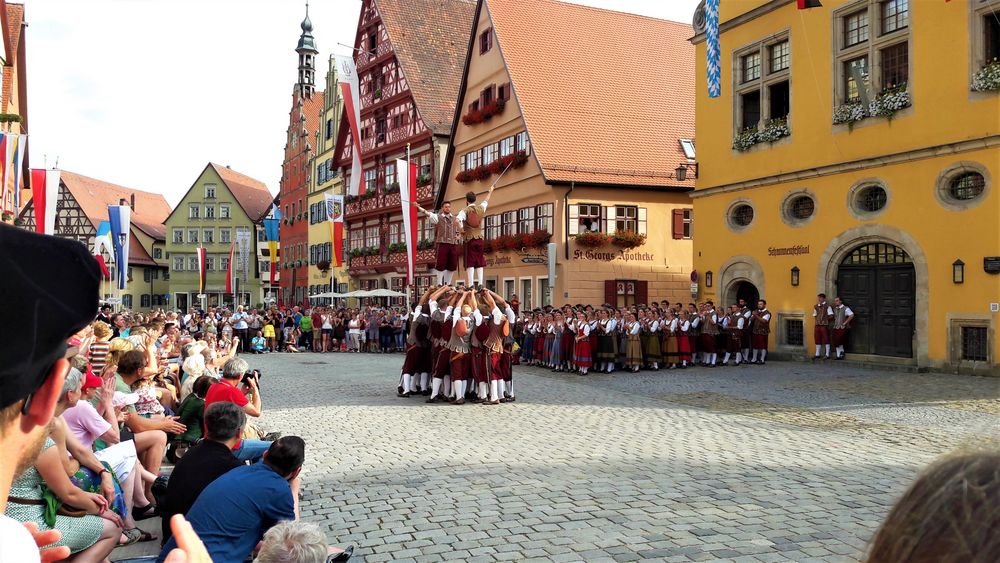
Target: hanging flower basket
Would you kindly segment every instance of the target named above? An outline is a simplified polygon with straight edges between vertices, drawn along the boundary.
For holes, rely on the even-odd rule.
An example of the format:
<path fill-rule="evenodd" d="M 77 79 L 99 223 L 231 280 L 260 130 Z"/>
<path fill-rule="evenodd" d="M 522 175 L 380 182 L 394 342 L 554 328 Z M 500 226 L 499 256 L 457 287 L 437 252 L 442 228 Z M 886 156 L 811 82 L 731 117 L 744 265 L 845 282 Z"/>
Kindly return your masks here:
<path fill-rule="evenodd" d="M 5 222 L 11 221 L 13 218 L 13 214 L 10 212 L 3 212 L 2 216 L 2 220 Z"/>
<path fill-rule="evenodd" d="M 612 243 L 625 249 L 629 249 L 638 247 L 642 245 L 646 242 L 646 235 L 637 233 L 633 231 L 627 231 L 617 230 L 612 237 Z"/>
<path fill-rule="evenodd" d="M 530 234 L 531 242 L 530 246 L 534 248 L 539 248 L 544 246 L 550 242 L 552 235 L 546 230 L 537 230 Z"/>
<path fill-rule="evenodd" d="M 317 263 L 317 268 L 323 272 L 325 272 L 329 271 L 331 265 L 329 260 L 322 260 Z"/>
<path fill-rule="evenodd" d="M 492 254 L 496 251 L 495 244 L 495 240 L 484 240 L 484 253 L 488 254 Z"/>
<path fill-rule="evenodd" d="M 587 231 L 577 235 L 575 240 L 579 245 L 590 248 L 597 248 L 605 246 L 610 242 L 610 236 L 603 232 Z"/>
<path fill-rule="evenodd" d="M 470 126 L 490 120 L 493 116 L 501 114 L 505 107 L 505 101 L 498 99 L 485 104 L 481 109 L 471 110 L 462 117 L 463 124 Z"/>

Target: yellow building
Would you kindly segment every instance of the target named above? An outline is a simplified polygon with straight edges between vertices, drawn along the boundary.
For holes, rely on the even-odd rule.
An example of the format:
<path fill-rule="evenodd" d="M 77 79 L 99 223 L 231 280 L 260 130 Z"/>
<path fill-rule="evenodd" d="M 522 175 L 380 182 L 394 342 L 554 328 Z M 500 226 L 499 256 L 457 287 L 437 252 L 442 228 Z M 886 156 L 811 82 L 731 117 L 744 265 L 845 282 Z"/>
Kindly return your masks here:
<path fill-rule="evenodd" d="M 633 305 L 663 300 L 688 302 L 691 297 L 691 179 L 679 181 L 676 170 L 689 165 L 694 176 L 692 47 L 686 41 L 691 29 L 685 24 L 548 0 L 480 0 L 476 11 L 439 201 L 450 202 L 455 213 L 465 207 L 466 192 L 476 192 L 481 200 L 491 185 L 497 184 L 482 225 L 487 251 L 484 283 L 509 298 L 516 293 L 523 308 L 570 303 Z M 587 37 L 587 49 L 569 49 L 566 42 Z M 549 244 L 554 244 L 554 267 L 550 269 Z M 455 281 L 466 279 L 463 264 Z M 429 224 L 420 238 L 432 238 Z M 633 236 L 632 245 L 620 235 Z"/>
<path fill-rule="evenodd" d="M 702 273 L 701 298 L 728 305 L 738 298 L 765 297 L 774 314 L 771 350 L 800 358 L 814 355 L 813 306 L 819 293 L 840 297 L 857 314 L 847 340 L 847 359 L 998 374 L 996 329 L 1000 291 L 1000 198 L 991 182 L 1000 175 L 1000 69 L 987 64 L 1000 56 L 1000 28 L 996 3 L 982 0 L 925 1 L 907 0 L 825 0 L 821 8 L 798 10 L 793 0 L 720 2 L 721 98 L 707 97 L 705 32 L 696 28 L 697 136 L 701 170 L 692 199 L 701 226 L 695 240 L 694 267 Z"/>
<path fill-rule="evenodd" d="M 332 232 L 326 215 L 325 198 L 327 193 L 338 195 L 344 194 L 342 177 L 334 163 L 337 135 L 343 104 L 338 85 L 335 58 L 330 56 L 323 103 L 319 118 L 320 126 L 316 133 L 317 156 L 312 160 L 308 188 L 309 223 L 308 230 L 309 257 L 308 280 L 308 296 L 333 291 L 346 292 L 348 288 L 347 262 L 343 260 L 341 266 L 336 268 L 333 253 Z M 330 303 L 331 299 L 311 300 L 311 304 Z M 345 246 L 347 234 L 346 228 L 344 232 Z"/>

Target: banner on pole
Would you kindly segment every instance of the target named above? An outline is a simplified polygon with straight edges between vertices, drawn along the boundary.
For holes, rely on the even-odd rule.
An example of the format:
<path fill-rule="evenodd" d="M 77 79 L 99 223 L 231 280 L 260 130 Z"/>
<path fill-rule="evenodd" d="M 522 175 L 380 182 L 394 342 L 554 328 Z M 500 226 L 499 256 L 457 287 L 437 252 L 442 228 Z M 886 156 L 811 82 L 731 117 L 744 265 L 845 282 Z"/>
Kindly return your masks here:
<path fill-rule="evenodd" d="M 416 203 L 416 163 L 408 164 L 406 160 L 398 159 L 396 163 L 397 176 L 399 180 L 401 200 L 401 211 L 403 219 L 404 236 L 407 258 L 407 283 L 411 286 L 414 282 L 414 268 L 416 249 L 417 208 L 412 203 Z"/>
<path fill-rule="evenodd" d="M 248 228 L 238 228 L 236 234 L 236 242 L 238 249 L 239 265 L 238 269 L 242 274 L 242 281 L 248 284 L 251 243 L 251 234 Z"/>
<path fill-rule="evenodd" d="M 113 245 L 118 286 L 119 291 L 127 289 L 128 275 L 128 261 L 130 245 L 130 222 L 131 208 L 126 205 L 109 205 L 108 208 L 111 237 Z M 46 183 L 50 180 L 46 178 Z"/>
<path fill-rule="evenodd" d="M 342 266 L 343 250 L 343 228 L 344 197 L 341 195 L 336 195 L 329 193 L 325 193 L 325 202 L 328 225 L 331 231 L 331 238 L 333 262 L 336 267 Z"/>
<path fill-rule="evenodd" d="M 354 60 L 352 56 L 335 55 L 338 72 L 338 82 L 340 86 L 344 107 L 344 112 L 347 117 L 352 141 L 352 165 L 348 195 L 357 196 L 365 193 L 365 187 L 362 181 L 360 130 L 360 108 L 359 79 Z"/>

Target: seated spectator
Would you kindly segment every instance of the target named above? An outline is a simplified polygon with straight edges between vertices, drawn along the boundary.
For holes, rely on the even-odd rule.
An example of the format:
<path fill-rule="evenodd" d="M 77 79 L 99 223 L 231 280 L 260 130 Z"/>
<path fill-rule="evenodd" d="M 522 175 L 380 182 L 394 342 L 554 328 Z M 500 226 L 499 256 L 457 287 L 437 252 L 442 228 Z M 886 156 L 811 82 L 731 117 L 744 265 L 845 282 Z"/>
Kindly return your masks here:
<path fill-rule="evenodd" d="M 202 438 L 204 425 L 205 405 L 205 397 L 211 385 L 216 381 L 210 376 L 203 375 L 197 378 L 192 387 L 192 391 L 181 404 L 178 411 L 178 421 L 186 426 L 187 430 L 173 439 L 186 442 L 193 444 Z"/>
<path fill-rule="evenodd" d="M 100 374 L 107 363 L 107 359 L 110 348 L 110 340 L 112 333 L 110 326 L 99 320 L 92 324 L 95 341 L 90 344 L 89 351 L 89 356 L 94 373 Z"/>
<path fill-rule="evenodd" d="M 187 429 L 176 420 L 175 416 L 155 418 L 147 418 L 137 415 L 134 406 L 129 406 L 124 424 L 134 436 L 135 447 L 143 466 L 154 474 L 158 474 L 166 446 L 167 433 L 181 434 Z M 129 395 L 132 391 L 131 386 L 141 378 L 146 365 L 146 355 L 137 349 L 124 353 L 118 365 L 116 379 L 116 391 Z M 152 498 L 152 483 L 145 483 L 144 488 L 145 498 Z"/>
<path fill-rule="evenodd" d="M 316 524 L 300 521 L 286 521 L 273 526 L 264 534 L 264 538 L 254 563 L 325 563 L 329 561 L 347 561 L 353 553 L 353 546 L 345 550 L 328 546 L 324 535 Z"/>
<path fill-rule="evenodd" d="M 241 562 L 249 556 L 266 531 L 280 521 L 297 519 L 298 509 L 299 475 L 304 459 L 305 443 L 300 437 L 286 436 L 274 442 L 266 452 L 261 463 L 235 468 L 215 480 L 204 489 L 188 512 L 187 519 L 204 543 L 213 561 L 222 562 Z M 172 538 L 161 551 L 158 562 L 163 562 L 167 553 L 174 548 L 175 542 Z"/>
<path fill-rule="evenodd" d="M 916 480 L 894 506 L 874 537 L 866 563 L 893 563 L 897 562 L 926 563 L 992 562 L 1000 560 L 1000 509 L 1000 453 L 970 453 L 943 458 L 931 464 Z"/>
<path fill-rule="evenodd" d="M 33 522 L 41 530 L 59 530 L 62 538 L 54 545 L 69 547 L 72 554 L 70 560 L 101 561 L 108 556 L 117 544 L 122 533 L 122 519 L 110 508 L 108 497 L 115 498 L 113 489 L 105 495 L 85 491 L 74 485 L 67 474 L 67 468 L 63 461 L 66 456 L 51 436 L 44 440 L 43 448 L 36 461 L 15 479 L 11 486 L 7 500 L 6 516 L 24 523 Z M 79 371 L 72 370 L 67 375 L 55 411 L 57 415 L 65 410 L 68 395 L 75 394 L 77 398 L 80 381 Z"/>
<path fill-rule="evenodd" d="M 251 349 L 252 353 L 256 354 L 260 354 L 265 353 L 266 343 L 261 331 L 257 331 L 255 335 L 251 340 Z"/>
<path fill-rule="evenodd" d="M 239 358 L 233 358 L 224 364 L 222 377 L 219 381 L 211 386 L 206 394 L 205 401 L 206 408 L 217 402 L 231 402 L 242 408 L 247 415 L 255 418 L 260 416 L 262 411 L 262 401 L 257 379 L 253 377 L 247 379 L 247 383 L 240 384 L 249 367 L 246 361 Z M 241 460 L 254 462 L 258 461 L 271 444 L 268 440 L 239 440 L 234 450 L 234 455 Z"/>
<path fill-rule="evenodd" d="M 144 469 L 138 461 L 134 443 L 131 439 L 121 443 L 117 415 L 122 410 L 113 405 L 114 381 L 103 382 L 89 371 L 84 377 L 81 389 L 82 400 L 72 401 L 62 415 L 62 421 L 80 447 L 92 450 L 98 439 L 111 446 L 96 451 L 94 455 L 99 461 L 114 472 L 121 489 L 128 513 L 140 519 L 152 508 L 143 490 L 143 484 L 153 482 L 155 476 Z M 89 401 L 99 394 L 100 413 Z"/>
<path fill-rule="evenodd" d="M 164 544 L 171 536 L 169 521 L 174 514 L 186 514 L 202 491 L 217 478 L 230 470 L 243 465 L 232 453 L 232 449 L 239 439 L 246 417 L 242 409 L 233 403 L 219 402 L 205 410 L 205 422 L 206 432 L 205 439 L 187 451 L 177 463 L 169 479 L 164 504 L 161 511 Z"/>

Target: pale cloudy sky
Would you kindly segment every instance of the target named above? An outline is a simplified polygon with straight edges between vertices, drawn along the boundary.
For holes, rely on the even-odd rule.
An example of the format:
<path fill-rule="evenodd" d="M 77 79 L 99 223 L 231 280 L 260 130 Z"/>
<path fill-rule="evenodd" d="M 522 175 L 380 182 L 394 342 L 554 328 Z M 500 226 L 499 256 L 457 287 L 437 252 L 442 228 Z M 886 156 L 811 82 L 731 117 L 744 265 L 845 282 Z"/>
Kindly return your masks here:
<path fill-rule="evenodd" d="M 173 205 L 182 197 L 208 161 L 220 163 L 264 181 L 273 193 L 277 193 L 292 86 L 296 78 L 297 57 L 294 51 L 305 11 L 301 0 L 25 0 L 31 161 L 33 168 L 57 162 L 61 168 L 129 187 L 160 193 Z M 317 82 L 322 84 L 327 56 L 350 51 L 337 43 L 353 44 L 361 0 L 311 0 L 310 11 L 322 63 Z M 572 0 L 579 3 L 690 23 L 697 0 Z"/>

